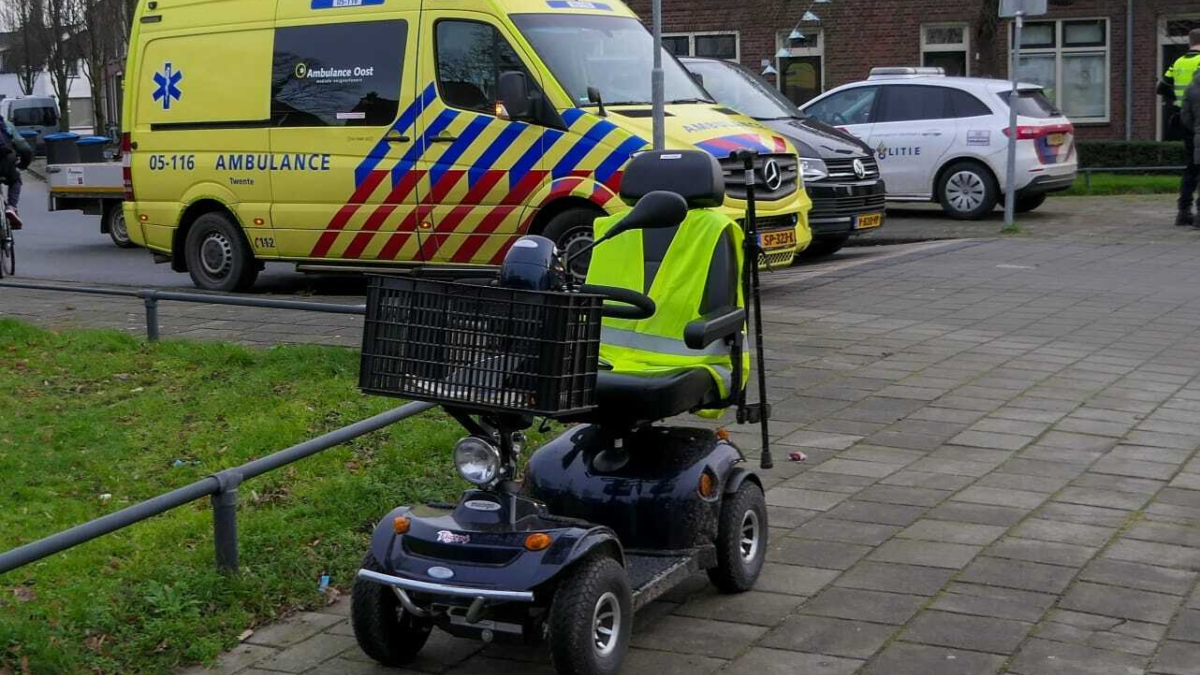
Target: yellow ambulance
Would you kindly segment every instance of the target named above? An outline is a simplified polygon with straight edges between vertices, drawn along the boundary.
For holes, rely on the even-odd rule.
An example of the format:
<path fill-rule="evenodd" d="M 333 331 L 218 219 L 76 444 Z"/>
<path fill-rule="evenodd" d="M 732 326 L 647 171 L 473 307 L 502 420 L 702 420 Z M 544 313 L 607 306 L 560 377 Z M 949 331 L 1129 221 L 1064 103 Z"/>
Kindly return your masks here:
<path fill-rule="evenodd" d="M 240 290 L 251 286 L 266 261 L 287 261 L 306 271 L 412 266 L 455 269 L 497 265 L 520 234 L 545 234 L 566 251 L 588 243 L 593 219 L 622 208 L 617 192 L 626 160 L 650 145 L 652 38 L 633 13 L 618 0 L 150 0 L 139 3 L 128 59 L 124 107 L 125 211 L 130 237 L 206 290 Z M 664 58 L 667 148 L 701 147 L 722 161 L 728 181 L 725 208 L 738 219 L 745 211 L 743 175 L 728 153 L 741 148 L 756 148 L 759 228 L 769 263 L 785 264 L 812 239 L 806 218 L 811 204 L 804 192 L 795 151 L 784 138 L 745 116 L 715 104 L 673 57 Z"/>

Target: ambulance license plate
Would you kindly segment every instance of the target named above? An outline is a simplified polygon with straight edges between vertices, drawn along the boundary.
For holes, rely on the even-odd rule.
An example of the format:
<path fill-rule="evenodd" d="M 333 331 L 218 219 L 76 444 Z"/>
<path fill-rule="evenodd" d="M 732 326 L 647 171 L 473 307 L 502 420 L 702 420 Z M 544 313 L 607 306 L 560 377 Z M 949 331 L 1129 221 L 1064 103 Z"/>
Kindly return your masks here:
<path fill-rule="evenodd" d="M 1065 141 L 1065 135 L 1062 133 L 1052 133 L 1047 136 L 1047 141 L 1049 146 L 1056 147 L 1063 145 Z"/>
<path fill-rule="evenodd" d="M 883 213 L 870 213 L 868 214 L 862 214 L 857 217 L 855 229 L 867 229 L 879 227 L 882 225 L 883 219 Z"/>
<path fill-rule="evenodd" d="M 794 228 L 776 231 L 759 233 L 759 244 L 761 248 L 768 251 L 786 248 L 794 248 L 797 242 Z"/>

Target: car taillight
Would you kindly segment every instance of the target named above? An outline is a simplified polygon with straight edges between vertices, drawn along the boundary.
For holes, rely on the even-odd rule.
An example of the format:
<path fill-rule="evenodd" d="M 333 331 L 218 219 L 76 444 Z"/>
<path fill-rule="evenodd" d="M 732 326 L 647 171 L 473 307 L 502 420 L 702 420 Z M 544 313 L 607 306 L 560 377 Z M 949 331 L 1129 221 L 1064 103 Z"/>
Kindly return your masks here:
<path fill-rule="evenodd" d="M 1031 126 L 1019 125 L 1016 129 L 1016 136 L 1018 140 L 1035 140 L 1052 134 L 1063 133 L 1074 133 L 1073 124 L 1067 123 L 1065 124 L 1059 124 L 1039 126 Z M 1010 135 L 1010 128 L 1006 127 L 1002 131 L 1006 137 Z"/>
<path fill-rule="evenodd" d="M 122 170 L 124 193 L 124 200 L 128 202 L 135 201 L 132 176 L 132 142 L 130 133 L 123 133 L 121 141 L 121 149 L 123 160 L 123 166 Z"/>

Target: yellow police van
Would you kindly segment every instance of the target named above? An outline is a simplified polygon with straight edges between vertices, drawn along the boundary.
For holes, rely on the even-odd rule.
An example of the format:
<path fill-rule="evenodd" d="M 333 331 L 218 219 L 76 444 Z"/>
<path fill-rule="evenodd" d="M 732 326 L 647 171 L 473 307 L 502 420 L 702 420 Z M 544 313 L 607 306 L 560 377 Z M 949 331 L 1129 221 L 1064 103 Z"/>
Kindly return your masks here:
<path fill-rule="evenodd" d="M 618 0 L 149 0 L 139 3 L 128 59 L 124 110 L 125 214 L 130 237 L 206 290 L 238 290 L 250 287 L 266 261 L 288 261 L 307 271 L 405 266 L 456 268 L 497 265 L 520 234 L 542 233 L 569 251 L 590 241 L 592 220 L 623 208 L 616 195 L 626 161 L 650 145 L 652 38 L 633 13 Z M 745 206 L 742 170 L 728 156 L 733 149 L 754 148 L 760 153 L 756 182 L 760 234 L 770 264 L 786 264 L 809 243 L 808 209 L 795 151 L 784 138 L 741 114 L 715 104 L 673 58 L 664 58 L 667 148 L 699 147 L 723 161 L 728 181 L 725 208 L 740 219 Z"/>

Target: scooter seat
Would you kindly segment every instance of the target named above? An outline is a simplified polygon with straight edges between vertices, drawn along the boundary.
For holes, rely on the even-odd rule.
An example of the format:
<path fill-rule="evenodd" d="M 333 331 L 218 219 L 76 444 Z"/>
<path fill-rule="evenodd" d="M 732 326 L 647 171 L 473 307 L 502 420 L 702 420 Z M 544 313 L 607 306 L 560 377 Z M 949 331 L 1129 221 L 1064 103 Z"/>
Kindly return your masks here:
<path fill-rule="evenodd" d="M 594 415 L 601 423 L 630 424 L 664 419 L 718 402 L 720 394 L 712 375 L 704 367 L 687 367 L 674 370 L 645 373 L 602 370 L 597 373 L 596 391 L 597 409 Z"/>

